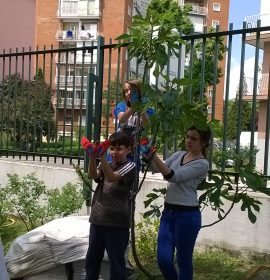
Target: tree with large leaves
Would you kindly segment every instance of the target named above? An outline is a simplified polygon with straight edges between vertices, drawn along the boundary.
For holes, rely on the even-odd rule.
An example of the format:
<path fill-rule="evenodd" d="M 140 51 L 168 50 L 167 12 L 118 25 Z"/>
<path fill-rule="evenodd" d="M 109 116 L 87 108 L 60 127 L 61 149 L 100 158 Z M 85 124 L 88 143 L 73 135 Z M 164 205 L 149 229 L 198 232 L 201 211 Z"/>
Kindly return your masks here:
<path fill-rule="evenodd" d="M 194 123 L 197 127 L 203 128 L 209 125 L 214 129 L 220 133 L 221 129 L 221 125 L 215 121 L 209 123 L 206 116 L 202 111 L 204 104 L 203 102 L 192 102 L 192 100 L 187 99 L 184 93 L 185 86 L 194 85 L 192 80 L 185 78 L 179 79 L 175 78 L 171 79 L 168 75 L 163 75 L 162 72 L 166 66 L 172 52 L 179 58 L 179 49 L 180 45 L 185 43 L 181 37 L 179 32 L 174 32 L 175 28 L 179 28 L 182 30 L 179 25 L 180 20 L 176 21 L 177 16 L 184 18 L 188 17 L 188 8 L 175 8 L 176 1 L 154 0 L 150 4 L 145 17 L 139 16 L 134 17 L 129 33 L 121 35 L 117 39 L 122 41 L 119 45 L 120 47 L 128 43 L 129 58 L 137 58 L 138 62 L 145 61 L 145 70 L 142 78 L 143 90 L 144 94 L 149 98 L 149 104 L 154 107 L 155 113 L 151 118 L 152 131 L 157 131 L 158 139 L 163 143 L 179 146 L 185 134 L 187 127 Z M 270 195 L 269 191 L 265 187 L 265 181 L 261 174 L 256 171 L 255 166 L 248 160 L 254 156 L 255 151 L 249 151 L 240 155 L 234 154 L 236 164 L 233 171 L 229 176 L 225 171 L 211 170 L 218 176 L 211 176 L 212 181 L 208 183 L 206 181 L 200 188 L 205 192 L 200 200 L 201 204 L 210 206 L 219 213 L 218 218 L 220 221 L 228 215 L 224 207 L 224 201 L 231 201 L 233 206 L 237 203 L 242 203 L 243 209 L 249 209 L 248 214 L 251 222 L 256 222 L 256 217 L 252 211 L 259 211 L 259 201 L 250 198 L 249 190 L 266 193 Z M 216 57 L 216 61 L 222 60 L 225 49 L 223 38 L 213 34 L 212 38 L 205 46 L 206 56 L 210 62 L 203 71 L 207 72 L 204 83 L 205 87 L 213 82 L 217 83 L 222 74 L 217 68 L 216 82 L 211 71 L 215 65 L 213 56 Z M 159 208 L 153 204 L 158 197 L 164 195 L 166 190 L 155 189 L 149 195 L 145 205 L 152 207 L 146 215 L 160 215 Z M 153 73 L 156 77 L 162 74 L 165 81 L 161 88 L 149 83 L 149 71 L 153 66 L 155 69 Z M 193 77 L 199 80 L 202 65 L 199 57 L 197 63 L 193 64 L 194 69 L 189 69 L 194 73 Z M 246 186 L 246 188 L 239 190 L 238 185 Z M 201 49 L 200 41 L 196 48 Z M 249 161 L 244 167 L 241 163 Z"/>

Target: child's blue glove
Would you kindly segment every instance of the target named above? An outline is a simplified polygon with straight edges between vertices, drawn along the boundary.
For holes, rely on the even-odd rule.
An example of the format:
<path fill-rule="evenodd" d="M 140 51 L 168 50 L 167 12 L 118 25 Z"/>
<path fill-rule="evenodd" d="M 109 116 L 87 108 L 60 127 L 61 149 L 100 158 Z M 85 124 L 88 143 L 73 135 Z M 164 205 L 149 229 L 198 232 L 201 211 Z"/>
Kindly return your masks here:
<path fill-rule="evenodd" d="M 148 139 L 147 138 L 143 138 L 142 140 L 141 138 L 140 145 L 140 152 L 145 158 L 150 159 L 150 158 L 152 155 L 153 154 L 157 151 L 156 146 L 154 146 L 150 144 Z"/>
<path fill-rule="evenodd" d="M 130 96 L 131 103 L 131 107 L 134 111 L 138 111 L 141 112 L 145 110 L 146 106 L 147 102 L 148 104 L 149 99 L 145 97 L 141 97 L 139 96 L 137 88 L 133 87 L 131 90 L 131 98 Z"/>

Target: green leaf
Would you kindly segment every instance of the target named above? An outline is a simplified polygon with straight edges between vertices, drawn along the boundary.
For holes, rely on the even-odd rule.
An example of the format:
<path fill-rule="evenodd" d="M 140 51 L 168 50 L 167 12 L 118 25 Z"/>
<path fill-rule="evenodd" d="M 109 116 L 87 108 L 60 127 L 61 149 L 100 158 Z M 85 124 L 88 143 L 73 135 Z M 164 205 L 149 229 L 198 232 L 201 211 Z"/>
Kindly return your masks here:
<path fill-rule="evenodd" d="M 252 224 L 253 223 L 254 224 L 255 223 L 257 219 L 255 215 L 249 207 L 248 210 L 248 217 Z"/>
<path fill-rule="evenodd" d="M 130 38 L 130 35 L 128 34 L 123 34 L 115 38 L 115 40 L 126 40 Z"/>

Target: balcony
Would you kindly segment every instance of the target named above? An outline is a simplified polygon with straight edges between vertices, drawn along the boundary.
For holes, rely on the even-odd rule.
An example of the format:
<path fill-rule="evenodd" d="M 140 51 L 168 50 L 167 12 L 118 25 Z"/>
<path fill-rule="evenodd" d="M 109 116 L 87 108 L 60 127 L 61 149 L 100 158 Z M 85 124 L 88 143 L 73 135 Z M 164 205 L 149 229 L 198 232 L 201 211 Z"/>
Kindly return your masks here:
<path fill-rule="evenodd" d="M 58 32 L 57 30 L 56 36 L 55 36 L 58 41 L 63 42 L 67 42 L 71 41 L 76 42 L 76 41 L 89 42 L 94 42 L 94 45 L 98 44 L 97 43 L 97 34 L 92 34 L 88 33 L 86 37 L 83 33 L 83 35 L 79 32 L 77 32 L 69 30 L 59 30 Z"/>
<path fill-rule="evenodd" d="M 266 14 L 261 14 L 249 16 L 244 19 L 245 23 L 246 21 L 247 28 L 256 28 L 257 26 L 257 21 L 260 20 L 261 20 L 261 26 L 269 26 L 270 24 L 270 14 L 268 13 Z"/>
<path fill-rule="evenodd" d="M 269 74 L 262 74 L 262 76 L 259 82 L 258 89 L 259 87 L 259 94 L 260 96 L 264 96 L 267 100 L 268 92 L 268 88 L 269 78 Z"/>
<path fill-rule="evenodd" d="M 83 100 L 78 99 L 68 98 L 60 98 L 58 101 L 58 108 L 68 108 L 73 109 L 71 108 L 77 109 L 81 109 L 81 107 L 82 105 L 82 109 L 86 109 L 86 99 L 81 99 Z M 55 98 L 53 102 L 54 105 L 57 106 L 57 98 Z"/>
<path fill-rule="evenodd" d="M 76 54 L 76 64 L 83 64 L 81 63 L 88 64 L 92 64 L 90 63 L 96 64 L 97 62 L 97 50 L 92 50 L 93 53 L 90 52 L 92 51 L 86 51 L 84 54 L 84 58 L 82 51 L 77 51 Z M 74 64 L 75 62 L 75 55 L 73 51 L 73 53 L 69 52 L 67 53 L 63 52 L 59 54 L 56 54 L 55 59 L 55 63 L 66 64 Z"/>
<path fill-rule="evenodd" d="M 192 11 L 188 12 L 191 14 L 197 15 L 201 15 L 206 16 L 208 12 L 207 8 L 205 7 L 198 6 L 196 5 L 192 5 Z"/>
<path fill-rule="evenodd" d="M 268 96 L 268 90 L 269 74 L 261 74 L 261 76 L 258 81 L 257 88 L 257 94 L 256 99 L 259 100 L 267 100 Z M 246 100 L 251 101 L 253 97 L 253 88 L 254 78 L 248 77 L 246 77 L 246 83 L 247 87 L 244 93 L 243 94 L 243 99 Z"/>
<path fill-rule="evenodd" d="M 83 82 L 83 87 L 86 88 L 87 84 L 87 76 L 70 76 L 60 75 L 55 77 L 55 85 L 58 85 L 59 82 L 59 86 L 62 86 L 73 87 L 74 81 L 75 83 L 75 87 L 81 87 L 81 86 Z M 75 77 L 75 81 L 74 79 Z"/>
<path fill-rule="evenodd" d="M 249 16 L 245 18 L 246 26 L 248 28 L 254 28 L 258 27 L 257 21 L 260 20 L 261 22 L 261 27 L 268 26 L 270 26 L 270 15 L 269 13 L 267 14 L 261 14 Z M 264 43 L 270 41 L 270 29 L 269 27 L 269 31 L 264 31 L 260 33 L 260 48 L 264 49 Z M 248 33 L 246 38 L 246 42 L 251 45 L 254 46 L 256 45 L 256 33 Z"/>
<path fill-rule="evenodd" d="M 62 2 L 57 12 L 57 17 L 60 18 L 81 18 L 100 19 L 101 15 L 99 8 L 95 6 L 89 5 L 88 1 L 83 1 L 77 2 L 74 1 L 70 2 Z"/>

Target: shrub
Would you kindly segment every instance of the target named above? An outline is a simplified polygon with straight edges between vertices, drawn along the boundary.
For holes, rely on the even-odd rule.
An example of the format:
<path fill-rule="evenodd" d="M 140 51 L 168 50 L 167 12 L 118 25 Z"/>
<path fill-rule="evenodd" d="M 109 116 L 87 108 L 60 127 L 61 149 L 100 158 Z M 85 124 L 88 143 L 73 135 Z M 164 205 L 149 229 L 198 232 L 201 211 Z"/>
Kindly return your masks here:
<path fill-rule="evenodd" d="M 62 188 L 48 191 L 43 181 L 39 180 L 34 173 L 24 176 L 21 180 L 17 174 L 8 174 L 8 182 L 5 188 L 3 189 L 3 193 L 6 194 L 6 201 L 7 205 L 10 205 L 10 212 L 19 217 L 22 221 L 28 231 L 49 221 L 55 218 L 63 217 L 73 213 L 82 208 L 83 200 L 82 193 L 78 190 L 78 186 L 69 182 Z M 1 203 L 0 208 L 1 210 Z"/>
<path fill-rule="evenodd" d="M 142 263 L 147 264 L 156 264 L 157 246 L 157 236 L 159 224 L 159 219 L 155 218 L 145 218 L 147 219 L 142 219 L 136 226 L 136 247 L 138 256 Z"/>
<path fill-rule="evenodd" d="M 56 215 L 59 217 L 64 217 L 69 215 L 75 212 L 80 209 L 81 209 L 83 202 L 83 197 L 82 193 L 77 190 L 78 186 L 74 184 L 70 183 L 66 183 L 61 190 L 57 189 L 51 190 L 48 193 L 48 212 L 52 217 Z"/>
<path fill-rule="evenodd" d="M 8 201 L 11 205 L 14 212 L 21 218 L 25 225 L 28 231 L 34 228 L 43 223 L 44 219 L 44 213 L 46 212 L 46 208 L 44 205 L 46 201 L 46 188 L 45 183 L 41 181 L 33 174 L 29 174 L 20 179 L 17 174 L 7 174 L 9 180 L 6 186 L 6 192 L 8 196 Z"/>
<path fill-rule="evenodd" d="M 9 217 L 11 212 L 11 206 L 8 201 L 7 198 L 7 194 L 5 190 L 1 186 L 0 188 L 0 228 L 5 225 L 9 221 Z"/>

